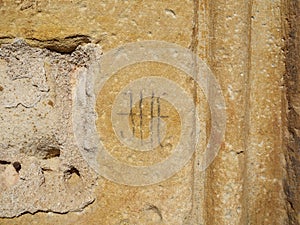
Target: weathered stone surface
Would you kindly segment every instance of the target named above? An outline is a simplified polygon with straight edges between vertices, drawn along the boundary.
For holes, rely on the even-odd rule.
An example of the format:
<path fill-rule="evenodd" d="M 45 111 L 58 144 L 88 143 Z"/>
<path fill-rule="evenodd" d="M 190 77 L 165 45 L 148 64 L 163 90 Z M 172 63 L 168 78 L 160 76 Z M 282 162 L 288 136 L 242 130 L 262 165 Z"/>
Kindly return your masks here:
<path fill-rule="evenodd" d="M 95 177 L 93 172 L 82 158 L 72 134 L 72 117 L 71 113 L 72 103 L 72 91 L 71 84 L 74 76 L 86 69 L 92 56 L 87 47 L 78 49 L 71 55 L 63 55 L 38 48 L 31 48 L 18 39 L 13 45 L 2 45 L 0 52 L 1 89 L 0 98 L 1 131 L 0 136 L 0 164 L 1 170 L 0 217 L 12 217 L 20 215 L 26 212 L 34 213 L 38 211 L 53 212 L 64 212 L 80 210 L 94 201 L 95 197 L 94 191 Z"/>
<path fill-rule="evenodd" d="M 70 128 L 70 118 L 72 99 L 70 90 L 76 86 L 77 81 L 56 77 L 51 80 L 42 78 L 43 71 L 38 70 L 33 79 L 25 78 L 17 79 L 19 90 L 9 92 L 11 97 L 2 97 L 9 91 L 3 84 L 9 81 L 0 79 L 0 97 L 4 102 L 2 110 L 13 112 L 7 115 L 4 126 L 9 127 L 12 120 L 21 131 L 29 137 L 23 138 L 18 131 L 3 130 L 0 137 L 3 143 L 12 142 L 23 148 L 21 153 L 15 148 L 2 144 L 0 154 L 1 188 L 7 190 L 1 195 L 13 196 L 8 192 L 25 181 L 20 180 L 24 171 L 40 171 L 27 174 L 37 187 L 37 198 L 45 186 L 41 177 L 49 175 L 49 180 L 58 187 L 48 195 L 35 203 L 33 209 L 31 201 L 36 198 L 24 199 L 25 206 L 33 213 L 38 207 L 41 211 L 62 212 L 80 209 L 95 199 L 93 203 L 78 213 L 59 214 L 47 213 L 27 214 L 17 218 L 0 220 L 1 224 L 185 224 L 300 224 L 299 189 L 298 103 L 299 25 L 299 4 L 297 0 L 279 1 L 205 1 L 88 1 L 4 1 L 0 2 L 0 43 L 10 43 L 17 37 L 25 39 L 30 45 L 40 47 L 34 50 L 69 62 L 61 66 L 63 72 L 70 66 L 76 69 L 69 72 L 67 76 L 78 77 L 88 61 L 80 65 L 69 60 L 74 58 L 74 51 L 79 44 L 96 43 L 102 46 L 104 52 L 122 44 L 142 40 L 164 40 L 189 48 L 207 62 L 221 85 L 227 106 L 227 122 L 226 135 L 218 156 L 206 171 L 200 172 L 198 166 L 201 150 L 206 146 L 210 132 L 209 110 L 207 105 L 201 105 L 201 126 L 203 130 L 200 147 L 189 164 L 173 177 L 158 184 L 141 187 L 133 187 L 117 184 L 98 177 L 96 190 L 84 187 L 95 184 L 95 174 L 79 153 L 70 130 L 66 134 L 61 131 Z M 153 71 L 163 71 L 166 77 L 174 79 L 197 97 L 201 97 L 201 91 L 197 91 L 184 80 L 184 75 L 160 65 L 141 64 L 121 70 L 119 75 L 138 77 Z M 39 109 L 48 122 L 40 124 L 36 133 L 43 130 L 42 134 L 32 136 L 19 124 L 21 109 L 31 115 L 38 115 Z M 158 150 L 159 155 L 143 157 L 137 154 L 137 161 L 118 151 L 110 151 L 118 159 L 137 164 L 149 163 L 160 160 L 157 156 L 163 156 L 163 148 Z M 0 74 L 13 74 L 18 76 L 21 68 L 31 71 L 35 68 L 42 68 L 38 64 L 46 61 L 42 56 L 40 60 L 29 57 L 26 66 L 15 59 L 11 63 L 14 71 Z M 102 96 L 110 91 L 112 96 L 124 85 L 116 79 L 99 98 L 98 114 L 106 112 L 100 103 L 109 105 Z M 20 210 L 20 204 L 5 205 L 1 202 L 0 206 L 6 209 L 4 216 L 12 216 L 25 211 Z M 105 118 L 98 125 L 99 133 L 104 133 L 109 146 L 115 146 L 111 139 L 112 129 L 106 130 Z M 59 85 L 57 97 L 60 101 L 59 105 L 53 101 L 51 91 L 54 84 Z M 69 188 L 60 177 L 69 178 L 70 185 L 81 181 L 81 188 Z M 59 62 L 47 63 L 43 66 L 54 73 L 50 68 L 60 66 Z M 67 204 L 62 207 L 53 206 L 52 198 Z M 19 173 L 13 165 L 16 161 L 22 163 Z M 82 191 L 81 198 L 75 197 L 73 193 Z M 1 61 L 2 69 L 7 67 L 7 62 Z M 28 122 L 39 122 L 39 118 L 35 117 Z M 61 138 L 56 139 L 48 132 L 57 134 Z M 73 199 L 79 202 L 70 204 L 67 199 Z M 44 199 L 52 204 L 43 207 Z M 176 112 L 173 126 L 177 127 Z M 44 174 L 40 170 L 46 162 Z M 80 173 L 80 180 L 76 175 L 77 169 Z M 59 55 L 54 51 L 68 54 Z M 39 48 L 49 48 L 51 52 Z M 164 103 L 165 108 L 173 108 Z M 54 113 L 52 105 L 57 107 Z M 30 143 L 23 143 L 26 138 Z M 27 97 L 20 93 L 28 93 Z M 15 196 L 21 197 L 16 191 Z M 51 123 L 50 118 L 57 123 Z M 55 173 L 46 169 L 51 168 Z"/>
<path fill-rule="evenodd" d="M 175 5 L 173 1 L 153 1 L 149 2 L 129 1 L 85 1 L 80 0 L 72 1 L 62 1 L 56 0 L 46 1 L 32 0 L 16 1 L 2 0 L 0 4 L 1 18 L 0 28 L 1 32 L 0 44 L 10 42 L 13 37 L 21 37 L 34 46 L 45 47 L 61 52 L 70 52 L 75 49 L 78 44 L 91 42 L 101 44 L 104 50 L 118 46 L 123 43 L 132 42 L 138 40 L 164 40 L 180 44 L 184 46 L 188 46 L 190 42 L 193 16 L 193 2 L 188 0 L 179 1 Z"/>
<path fill-rule="evenodd" d="M 286 52 L 286 74 L 285 79 L 287 98 L 286 106 L 287 110 L 286 131 L 286 142 L 287 144 L 286 148 L 287 176 L 284 185 L 288 203 L 287 205 L 289 218 L 291 224 L 300 224 L 300 160 L 299 123 L 299 94 L 300 56 L 300 1 L 288 1 L 286 12 L 287 17 L 286 32 L 286 40 L 287 40 L 285 48 Z"/>

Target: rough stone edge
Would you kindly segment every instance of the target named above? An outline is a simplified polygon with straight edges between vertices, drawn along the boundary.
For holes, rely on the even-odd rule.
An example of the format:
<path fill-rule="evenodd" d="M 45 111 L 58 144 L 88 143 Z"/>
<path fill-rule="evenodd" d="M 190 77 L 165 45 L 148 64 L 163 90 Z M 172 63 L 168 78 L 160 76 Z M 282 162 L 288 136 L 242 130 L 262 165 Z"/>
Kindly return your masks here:
<path fill-rule="evenodd" d="M 87 44 L 82 47 L 81 42 L 76 42 L 74 46 L 72 44 L 72 50 L 64 52 L 65 51 L 56 51 L 56 49 L 47 48 L 43 45 L 39 46 L 33 46 L 29 44 L 25 41 L 23 39 L 15 38 L 12 43 L 7 45 L 17 45 L 28 47 L 41 49 L 46 48 L 44 51 L 52 51 L 58 53 L 68 53 L 74 60 L 74 62 L 70 61 L 71 62 L 84 69 L 78 72 L 77 76 L 83 75 L 94 72 L 95 63 L 89 63 L 86 61 L 93 60 L 99 60 L 99 56 L 101 53 L 101 49 L 98 45 L 94 44 Z M 90 196 L 93 197 L 85 203 L 77 207 L 64 210 L 60 211 L 49 209 L 25 209 L 12 214 L 6 215 L 5 216 L 1 215 L 1 218 L 12 218 L 20 216 L 28 213 L 33 214 L 40 212 L 50 212 L 60 214 L 65 214 L 69 212 L 75 212 L 82 211 L 86 207 L 91 204 L 95 201 L 95 196 Z M 80 53 L 87 53 L 85 52 L 93 53 L 91 59 L 86 60 Z M 72 91 L 72 97 L 73 95 L 73 90 L 76 82 L 71 76 L 71 81 L 72 87 L 70 88 Z M 95 180 L 99 177 L 95 174 L 90 176 Z M 91 168 L 88 167 L 84 169 L 91 172 Z M 1 48 L 8 44 L 1 44 L 0 46 Z M 83 161 L 83 158 L 78 160 Z M 94 186 L 95 183 L 91 185 Z"/>
<path fill-rule="evenodd" d="M 300 149 L 300 96 L 300 29 L 300 2 L 296 0 L 287 0 L 284 5 L 285 9 L 285 13 L 284 18 L 286 18 L 285 24 L 285 39 L 286 73 L 284 77 L 286 92 L 285 106 L 283 107 L 286 109 L 285 116 L 287 117 L 284 129 L 285 133 L 285 152 L 287 176 L 286 180 L 284 182 L 284 187 L 287 203 L 287 208 L 289 220 L 288 223 L 294 225 L 300 225 Z"/>

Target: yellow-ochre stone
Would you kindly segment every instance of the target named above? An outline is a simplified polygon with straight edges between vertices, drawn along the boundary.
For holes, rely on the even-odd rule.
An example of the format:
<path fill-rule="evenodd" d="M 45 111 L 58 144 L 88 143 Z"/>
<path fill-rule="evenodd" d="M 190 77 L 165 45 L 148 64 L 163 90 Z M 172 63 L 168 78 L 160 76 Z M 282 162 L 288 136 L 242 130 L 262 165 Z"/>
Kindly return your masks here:
<path fill-rule="evenodd" d="M 300 177 L 299 128 L 300 14 L 300 2 L 295 0 L 282 1 L 230 0 L 226 1 L 188 0 L 145 1 L 139 0 L 130 1 L 56 0 L 41 1 L 37 0 L 0 0 L 0 218 L 0 225 L 50 224 L 103 225 L 139 224 L 152 225 L 279 224 L 300 224 Z M 217 155 L 206 170 L 200 171 L 202 154 L 210 140 L 212 123 L 210 101 L 218 95 L 213 89 L 202 90 L 196 82 L 182 70 L 160 62 L 141 62 L 122 68 L 107 79 L 99 92 L 95 94 L 96 88 L 88 83 L 94 75 L 100 73 L 103 54 L 125 44 L 146 40 L 161 41 L 173 43 L 191 50 L 208 66 L 220 86 L 226 105 L 226 132 Z M 193 131 L 190 135 L 199 134 L 192 157 L 182 169 L 169 178 L 150 185 L 131 186 L 124 182 L 114 182 L 102 176 L 97 169 L 98 155 L 93 141 L 82 140 L 90 135 L 92 126 L 109 155 L 123 163 L 137 167 L 150 165 L 162 162 L 172 155 L 175 147 L 181 142 L 182 116 L 172 102 L 154 95 L 142 97 L 148 87 L 132 93 L 129 85 L 136 80 L 150 77 L 164 77 L 179 86 L 195 106 L 195 122 L 189 124 Z M 125 134 L 118 130 L 118 126 L 128 126 L 134 138 L 141 141 L 141 146 L 156 146 L 150 151 L 133 150 L 120 140 Z M 122 101 L 133 108 L 127 112 L 116 110 L 114 103 Z M 114 109 L 123 120 L 114 125 L 112 119 Z M 130 104 L 130 97 L 141 99 Z"/>

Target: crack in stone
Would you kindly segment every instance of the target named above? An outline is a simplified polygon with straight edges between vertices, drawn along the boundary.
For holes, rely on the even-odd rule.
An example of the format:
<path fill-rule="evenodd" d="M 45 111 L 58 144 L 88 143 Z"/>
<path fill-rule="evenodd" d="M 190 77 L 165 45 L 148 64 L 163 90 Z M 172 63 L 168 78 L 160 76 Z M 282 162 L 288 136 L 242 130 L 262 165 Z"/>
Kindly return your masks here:
<path fill-rule="evenodd" d="M 18 108 L 18 106 L 23 106 L 25 108 L 34 108 L 41 100 L 41 96 L 39 96 L 37 100 L 33 103 L 32 104 L 28 104 L 21 102 L 15 103 L 11 105 L 7 105 L 3 107 L 7 108 Z"/>

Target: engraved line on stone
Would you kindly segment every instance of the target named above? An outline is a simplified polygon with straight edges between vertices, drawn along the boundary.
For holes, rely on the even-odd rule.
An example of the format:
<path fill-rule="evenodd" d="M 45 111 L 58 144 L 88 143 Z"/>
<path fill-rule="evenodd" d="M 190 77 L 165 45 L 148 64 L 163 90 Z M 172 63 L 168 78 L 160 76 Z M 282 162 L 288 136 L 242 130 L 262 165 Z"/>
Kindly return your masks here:
<path fill-rule="evenodd" d="M 151 119 L 150 124 L 150 138 L 149 142 L 151 143 L 151 147 L 153 150 L 154 142 L 154 118 L 157 118 L 156 130 L 158 133 L 157 135 L 156 133 L 157 141 L 162 148 L 163 146 L 161 142 L 161 136 L 160 134 L 162 125 L 160 119 L 166 118 L 170 117 L 166 115 L 161 115 L 161 108 L 160 97 L 155 97 L 155 93 L 152 89 L 151 99 L 150 110 L 150 115 Z M 130 116 L 130 119 L 132 123 L 133 138 L 136 131 L 135 126 L 134 117 L 139 117 L 140 121 L 139 120 L 140 136 L 140 141 L 142 146 L 145 144 L 143 128 L 143 117 L 145 116 L 149 116 L 149 114 L 145 114 L 144 110 L 143 109 L 144 99 L 143 90 L 140 90 L 138 105 L 139 107 L 139 113 L 134 113 L 133 110 L 133 94 L 131 90 L 128 92 L 123 94 L 128 95 L 129 93 L 130 100 L 129 98 L 130 113 L 122 112 L 116 113 L 117 115 L 124 116 Z M 120 135 L 123 139 L 125 137 L 123 131 L 120 131 Z M 157 114 L 156 117 L 154 112 L 158 113 Z M 156 111 L 155 107 L 157 107 Z"/>
<path fill-rule="evenodd" d="M 158 62 L 165 63 L 180 69 L 192 78 L 196 77 L 195 81 L 198 83 L 207 98 L 211 111 L 211 116 L 212 124 L 210 137 L 208 141 L 206 150 L 204 153 L 202 163 L 200 170 L 205 170 L 215 157 L 219 150 L 220 144 L 224 136 L 226 124 L 226 119 L 225 102 L 219 85 L 211 71 L 202 60 L 196 57 L 196 63 L 200 64 L 199 71 L 191 70 L 191 60 L 193 57 L 193 53 L 187 49 L 168 42 L 152 41 L 144 41 L 146 42 L 133 43 L 122 46 L 104 54 L 101 63 L 103 70 L 96 78 L 94 83 L 95 87 L 95 93 L 100 90 L 105 81 L 101 75 L 108 77 L 120 69 L 137 62 L 153 61 Z M 188 133 L 181 133 L 187 137 L 180 138 L 181 140 L 174 150 L 172 155 L 160 163 L 145 167 L 143 166 L 138 167 L 125 164 L 117 160 L 110 156 L 102 144 L 99 137 L 98 139 L 96 134 L 92 140 L 99 145 L 99 154 L 103 157 L 96 157 L 100 168 L 95 168 L 99 173 L 108 179 L 119 183 L 137 186 L 153 184 L 160 182 L 170 177 L 180 170 L 187 162 L 191 157 L 195 149 L 186 147 L 190 145 Z M 187 101 L 182 102 L 176 101 L 177 96 L 172 94 L 171 97 L 175 98 L 175 102 L 170 101 L 177 106 L 184 104 L 184 108 L 178 107 L 183 120 L 182 125 L 182 131 L 189 130 L 190 113 L 184 112 L 192 112 L 195 108 L 189 98 L 183 92 L 179 91 L 180 97 L 187 97 Z M 214 98 L 208 98 L 208 88 L 212 89 L 216 92 Z M 149 87 L 151 83 L 146 79 L 140 84 L 139 82 L 140 87 Z M 158 88 L 162 86 L 158 78 L 151 78 L 158 84 Z M 174 50 L 178 52 L 175 58 L 173 54 Z M 136 139 L 136 144 L 140 144 L 140 140 Z M 165 79 L 164 82 L 174 85 Z M 162 121 L 160 129 L 164 128 Z M 74 114 L 81 119 L 81 115 Z M 154 135 L 154 142 L 158 135 Z M 176 83 L 173 89 L 177 90 Z M 207 87 L 207 81 L 211 81 Z M 74 108 L 80 111 L 80 107 Z M 89 162 L 94 166 L 95 162 Z M 75 126 L 75 128 L 80 128 L 80 126 Z M 125 138 L 127 142 L 131 140 Z M 115 125 L 120 126 L 117 122 Z M 123 102 L 119 99 L 119 103 Z M 121 103 L 120 107 L 124 107 Z M 78 129 L 74 129 L 75 133 Z M 77 138 L 81 141 L 83 139 Z M 145 86 L 146 83 L 150 84 Z"/>
<path fill-rule="evenodd" d="M 150 125 L 151 135 L 151 147 L 153 150 L 153 123 L 154 113 L 153 109 L 154 105 L 154 93 L 152 90 L 151 103 L 151 121 Z"/>
<path fill-rule="evenodd" d="M 162 147 L 160 136 L 160 117 L 161 119 L 160 114 L 161 110 L 160 105 L 160 97 L 158 97 L 157 100 L 157 107 L 158 119 L 157 128 L 158 142 L 161 147 Z"/>
<path fill-rule="evenodd" d="M 143 123 L 143 94 L 141 89 L 140 94 L 140 100 L 139 104 L 140 118 L 140 135 L 141 143 L 143 146 L 143 129 L 142 131 Z"/>
<path fill-rule="evenodd" d="M 133 114 L 133 98 L 131 90 L 129 93 L 130 99 L 130 119 L 132 123 L 132 134 L 134 137 L 135 133 L 135 124 Z"/>

